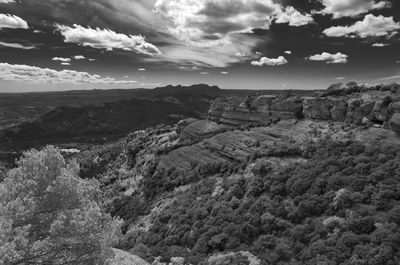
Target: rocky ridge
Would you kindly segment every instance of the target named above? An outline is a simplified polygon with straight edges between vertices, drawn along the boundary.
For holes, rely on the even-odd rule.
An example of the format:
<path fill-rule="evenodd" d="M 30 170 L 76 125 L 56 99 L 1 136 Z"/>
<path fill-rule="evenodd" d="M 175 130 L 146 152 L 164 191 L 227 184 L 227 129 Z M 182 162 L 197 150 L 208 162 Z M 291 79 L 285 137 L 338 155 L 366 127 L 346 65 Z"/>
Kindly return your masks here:
<path fill-rule="evenodd" d="M 284 97 L 271 95 L 265 95 L 243 98 L 220 98 L 214 101 L 208 114 L 208 118 L 212 121 L 230 126 L 253 125 L 264 125 L 274 121 L 288 119 L 306 119 L 326 121 L 336 121 L 350 123 L 358 125 L 366 125 L 386 128 L 394 131 L 400 133 L 400 85 L 393 85 L 391 86 L 380 86 L 368 88 L 364 87 L 342 88 L 341 89 L 329 90 L 315 97 L 310 97 L 288 96 Z"/>
<path fill-rule="evenodd" d="M 169 236 L 176 239 L 178 227 L 173 228 L 174 218 L 164 220 L 165 212 L 176 212 L 175 207 L 191 196 L 199 182 L 211 183 L 210 192 L 194 198 L 194 202 L 208 196 L 213 200 L 218 200 L 228 192 L 224 182 L 244 181 L 250 183 L 267 170 L 272 179 L 278 180 L 284 170 L 310 163 L 309 148 L 319 143 L 332 142 L 346 145 L 356 143 L 373 148 L 384 146 L 396 147 L 400 145 L 399 132 L 396 119 L 400 112 L 400 90 L 396 87 L 388 90 L 372 89 L 357 91 L 345 89 L 338 91 L 327 91 L 316 97 L 293 97 L 260 96 L 243 98 L 227 98 L 215 100 L 209 111 L 209 120 L 200 120 L 191 118 L 180 121 L 176 126 L 162 126 L 134 132 L 122 140 L 122 152 L 100 177 L 105 187 L 109 202 L 110 211 L 125 220 L 126 243 L 120 247 L 151 261 L 156 257 L 135 239 L 157 249 L 161 227 L 170 231 L 162 236 L 162 240 Z M 156 235 L 154 242 L 148 243 L 148 235 Z M 186 251 L 167 250 L 180 256 Z M 349 169 L 364 167 L 356 163 Z M 292 199 L 287 199 L 288 205 L 293 205 Z M 233 258 L 228 254 L 223 260 Z M 272 219 L 267 213 L 263 218 Z"/>

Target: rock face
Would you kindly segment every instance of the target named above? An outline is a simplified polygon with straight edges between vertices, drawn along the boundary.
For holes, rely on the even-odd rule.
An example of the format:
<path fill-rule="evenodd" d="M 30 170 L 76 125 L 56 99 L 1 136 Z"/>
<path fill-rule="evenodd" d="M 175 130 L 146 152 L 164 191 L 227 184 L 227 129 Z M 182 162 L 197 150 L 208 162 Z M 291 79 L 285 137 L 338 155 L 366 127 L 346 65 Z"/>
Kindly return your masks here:
<path fill-rule="evenodd" d="M 253 98 L 240 98 L 218 99 L 213 103 L 208 114 L 209 119 L 217 123 L 233 126 L 244 125 L 264 125 L 277 120 L 296 119 L 300 119 L 304 118 L 308 119 L 324 121 L 339 121 L 358 125 L 371 126 L 382 126 L 385 128 L 389 128 L 396 132 L 400 133 L 400 91 L 396 90 L 381 90 L 363 89 L 362 92 L 357 92 L 353 94 L 349 94 L 350 92 L 341 93 L 337 92 L 335 96 L 325 96 L 301 98 L 302 97 L 281 97 L 270 95 L 265 95 Z"/>
<path fill-rule="evenodd" d="M 239 98 L 217 99 L 211 106 L 208 116 L 209 119 L 218 123 L 234 126 L 250 124 L 264 124 L 274 119 L 281 119 L 300 118 L 302 115 L 302 98 L 296 97 L 281 98 L 270 95 L 263 95 L 252 100 L 248 98 Z"/>
<path fill-rule="evenodd" d="M 346 101 L 340 98 L 307 98 L 303 100 L 303 111 L 304 117 L 313 119 L 322 120 L 344 121 L 346 117 L 347 109 L 347 105 L 348 105 Z"/>
<path fill-rule="evenodd" d="M 389 121 L 389 125 L 392 130 L 400 134 L 400 102 L 394 102 L 396 103 L 391 103 L 389 106 L 389 113 L 391 113 L 393 114 L 390 119 Z"/>
<path fill-rule="evenodd" d="M 200 141 L 206 138 L 212 137 L 213 136 L 224 131 L 225 127 L 214 122 L 206 120 L 191 120 L 191 122 L 184 127 L 185 128 L 180 129 L 180 133 L 177 129 L 177 134 L 178 134 L 181 141 L 182 142 L 187 144 L 188 143 L 195 143 Z"/>

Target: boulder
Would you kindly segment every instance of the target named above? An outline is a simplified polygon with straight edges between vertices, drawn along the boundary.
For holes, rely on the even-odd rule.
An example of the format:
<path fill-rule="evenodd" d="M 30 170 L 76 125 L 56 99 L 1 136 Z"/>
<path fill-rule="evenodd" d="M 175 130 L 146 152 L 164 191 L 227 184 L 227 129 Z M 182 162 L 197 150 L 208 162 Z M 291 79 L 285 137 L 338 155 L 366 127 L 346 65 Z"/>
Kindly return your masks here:
<path fill-rule="evenodd" d="M 389 112 L 393 114 L 396 113 L 400 113 L 400 101 L 396 102 L 394 102 L 390 104 L 388 110 L 389 108 Z"/>
<path fill-rule="evenodd" d="M 391 118 L 389 122 L 389 126 L 391 129 L 392 130 L 397 133 L 400 134 L 400 113 L 395 113 Z"/>
<path fill-rule="evenodd" d="M 333 106 L 331 109 L 331 119 L 334 121 L 344 121 L 346 117 L 348 104 L 344 99 L 338 98 L 336 98 L 332 100 L 333 102 Z"/>
<path fill-rule="evenodd" d="M 364 102 L 363 100 L 359 99 L 352 99 L 348 101 L 347 117 L 347 121 L 353 123 L 360 124 L 363 118 L 369 116 L 369 115 L 373 110 L 376 102 L 372 101 Z"/>
<path fill-rule="evenodd" d="M 392 100 L 390 97 L 386 97 L 381 100 L 378 100 L 375 102 L 373 110 L 369 118 L 370 118 L 371 121 L 375 121 L 383 123 L 387 123 L 390 118 L 390 115 L 388 107 Z"/>

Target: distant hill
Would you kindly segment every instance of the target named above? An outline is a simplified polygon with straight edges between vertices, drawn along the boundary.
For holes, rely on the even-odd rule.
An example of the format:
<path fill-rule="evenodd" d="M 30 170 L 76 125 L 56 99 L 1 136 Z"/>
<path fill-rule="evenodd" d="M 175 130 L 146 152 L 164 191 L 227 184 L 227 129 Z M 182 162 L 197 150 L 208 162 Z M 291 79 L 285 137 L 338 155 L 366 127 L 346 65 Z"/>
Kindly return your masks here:
<path fill-rule="evenodd" d="M 119 138 L 134 130 L 142 129 L 160 124 L 173 124 L 184 118 L 190 117 L 197 118 L 204 118 L 212 101 L 218 97 L 235 96 L 243 97 L 256 94 L 271 94 L 288 93 L 288 91 L 223 90 L 216 86 L 210 86 L 203 83 L 191 86 L 173 86 L 159 87 L 154 89 L 106 90 L 51 92 L 12 94 L 0 94 L 0 151 L 18 151 L 47 144 L 72 143 L 101 143 L 111 141 Z M 298 91 L 297 94 L 312 93 L 314 91 Z"/>

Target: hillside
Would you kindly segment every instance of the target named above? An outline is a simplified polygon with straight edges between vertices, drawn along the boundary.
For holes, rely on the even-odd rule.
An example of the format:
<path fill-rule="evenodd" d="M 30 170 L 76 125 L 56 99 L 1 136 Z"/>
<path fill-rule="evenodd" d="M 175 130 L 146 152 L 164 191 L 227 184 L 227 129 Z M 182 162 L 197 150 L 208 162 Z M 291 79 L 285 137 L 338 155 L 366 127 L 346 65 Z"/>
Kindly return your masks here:
<path fill-rule="evenodd" d="M 172 125 L 185 118 L 206 118 L 211 102 L 218 97 L 233 96 L 247 97 L 252 94 L 259 94 L 272 93 L 276 95 L 284 95 L 290 91 L 273 91 L 223 90 L 215 86 L 200 84 L 191 86 L 169 86 L 152 89 L 72 91 L 58 92 L 11 94 L 0 94 L 0 164 L 12 165 L 15 158 L 19 157 L 22 151 L 31 148 L 39 148 L 49 144 L 57 145 L 65 149 L 84 149 L 88 146 L 113 142 L 132 131 L 159 125 Z M 312 95 L 315 91 L 296 91 L 298 95 Z"/>
<path fill-rule="evenodd" d="M 136 131 L 117 143 L 73 156 L 81 163 L 81 177 L 97 177 L 102 183 L 108 211 L 124 219 L 124 236 L 118 247 L 151 262 L 160 256 L 160 261 L 168 261 L 173 257 L 181 257 L 192 264 L 379 264 L 393 265 L 400 263 L 400 165 L 399 108 L 400 90 L 398 85 L 390 86 L 364 87 L 354 86 L 328 90 L 314 98 L 293 96 L 264 96 L 217 99 L 213 102 L 207 119 L 186 119 L 173 126 L 167 126 Z"/>

